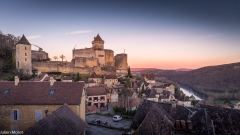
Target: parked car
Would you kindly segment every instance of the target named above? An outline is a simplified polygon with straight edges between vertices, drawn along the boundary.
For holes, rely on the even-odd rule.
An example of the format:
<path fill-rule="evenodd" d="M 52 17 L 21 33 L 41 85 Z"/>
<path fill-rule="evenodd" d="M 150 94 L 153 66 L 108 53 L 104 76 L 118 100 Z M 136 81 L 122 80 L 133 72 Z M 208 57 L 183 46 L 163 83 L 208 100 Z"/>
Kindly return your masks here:
<path fill-rule="evenodd" d="M 107 121 L 103 121 L 98 119 L 95 119 L 90 122 L 94 124 L 104 125 L 108 125 L 108 122 Z"/>
<path fill-rule="evenodd" d="M 116 115 L 113 117 L 113 121 L 118 122 L 116 121 L 121 121 L 122 119 L 122 117 L 118 115 Z"/>

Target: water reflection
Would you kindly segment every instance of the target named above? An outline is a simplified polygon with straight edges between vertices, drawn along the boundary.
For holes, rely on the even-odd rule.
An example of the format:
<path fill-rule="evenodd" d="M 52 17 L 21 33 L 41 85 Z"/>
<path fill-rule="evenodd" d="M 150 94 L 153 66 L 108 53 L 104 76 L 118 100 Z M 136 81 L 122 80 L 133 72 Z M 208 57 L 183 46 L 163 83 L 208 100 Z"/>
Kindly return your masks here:
<path fill-rule="evenodd" d="M 187 89 L 180 87 L 180 90 L 183 91 L 183 92 L 185 95 L 190 97 L 192 95 L 198 100 L 202 100 L 202 98 L 201 98 L 195 94 L 193 94 L 195 93 Z"/>

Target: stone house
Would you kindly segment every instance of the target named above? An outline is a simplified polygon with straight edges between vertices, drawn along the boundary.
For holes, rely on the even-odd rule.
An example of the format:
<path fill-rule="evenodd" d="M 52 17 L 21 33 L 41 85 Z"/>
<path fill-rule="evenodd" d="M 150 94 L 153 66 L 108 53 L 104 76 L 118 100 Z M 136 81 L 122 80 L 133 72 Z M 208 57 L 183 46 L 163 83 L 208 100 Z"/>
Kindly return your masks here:
<path fill-rule="evenodd" d="M 191 106 L 191 102 L 187 97 L 186 99 L 185 95 L 183 95 L 178 98 L 176 99 L 178 100 L 177 103 L 179 105 L 181 105 L 191 107 L 192 105 Z"/>
<path fill-rule="evenodd" d="M 29 135 L 48 134 L 63 134 L 68 135 L 66 134 L 77 135 L 85 135 L 85 132 L 87 127 L 87 123 L 80 117 L 65 103 L 64 105 L 60 107 L 51 114 L 49 115 L 45 118 L 41 120 L 40 120 L 35 124 L 26 130 L 24 132 L 25 135 Z"/>
<path fill-rule="evenodd" d="M 112 102 L 117 102 L 118 100 L 118 94 L 117 90 L 116 90 L 113 88 L 108 87 L 106 84 L 101 84 L 98 86 L 103 87 L 104 87 L 106 91 L 107 97 L 107 103 Z"/>
<path fill-rule="evenodd" d="M 0 82 L 0 108 L 1 112 L 0 116 L 0 130 L 16 130 L 23 131 L 30 127 L 40 120 L 51 114 L 65 103 L 67 103 L 70 108 L 80 117 L 85 121 L 85 100 L 84 83 L 78 82 L 54 82 L 53 78 L 50 79 L 50 82 L 43 82 L 19 81 L 19 79 L 16 75 L 15 82 Z"/>
<path fill-rule="evenodd" d="M 192 100 L 190 101 L 195 100 L 196 100 L 195 96 L 191 95 L 189 98 L 189 100 Z"/>
<path fill-rule="evenodd" d="M 166 91 L 167 90 L 172 92 L 172 94 L 175 94 L 175 86 L 171 84 L 170 85 L 166 87 Z"/>
<path fill-rule="evenodd" d="M 87 87 L 91 87 L 96 86 L 96 83 L 93 79 L 89 81 L 88 80 Z"/>
<path fill-rule="evenodd" d="M 105 77 L 104 82 L 105 85 L 106 83 L 108 87 L 112 87 L 114 85 L 118 85 L 119 83 L 116 75 L 114 74 L 111 74 L 103 76 Z"/>
<path fill-rule="evenodd" d="M 86 88 L 87 100 L 87 105 L 89 106 L 94 105 L 98 108 L 105 107 L 107 104 L 107 96 L 106 98 L 107 94 L 106 91 L 104 87 L 95 87 L 97 86 L 93 87 Z"/>
<path fill-rule="evenodd" d="M 159 102 L 170 102 L 174 100 L 175 100 L 175 98 L 171 91 L 163 90 L 162 93 L 159 94 Z"/>
<path fill-rule="evenodd" d="M 95 81 L 97 85 L 102 83 L 102 77 L 99 75 L 98 75 L 94 72 L 89 76 L 88 81 L 94 80 Z"/>
<path fill-rule="evenodd" d="M 234 109 L 240 109 L 240 102 L 236 102 L 235 106 L 234 104 Z"/>
<path fill-rule="evenodd" d="M 144 93 L 145 97 L 143 98 L 147 98 L 146 99 L 151 101 L 158 102 L 159 95 L 156 91 L 152 89 L 147 89 L 149 90 L 145 90 Z"/>

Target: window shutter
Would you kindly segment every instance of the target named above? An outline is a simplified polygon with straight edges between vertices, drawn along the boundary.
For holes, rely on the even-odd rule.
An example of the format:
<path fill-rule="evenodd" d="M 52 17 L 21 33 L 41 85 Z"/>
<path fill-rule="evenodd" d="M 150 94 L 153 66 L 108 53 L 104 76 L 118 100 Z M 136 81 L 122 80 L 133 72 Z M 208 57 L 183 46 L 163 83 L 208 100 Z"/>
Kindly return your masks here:
<path fill-rule="evenodd" d="M 12 110 L 12 120 L 14 120 L 14 110 Z"/>
<path fill-rule="evenodd" d="M 20 110 L 17 110 L 17 120 L 20 120 Z"/>

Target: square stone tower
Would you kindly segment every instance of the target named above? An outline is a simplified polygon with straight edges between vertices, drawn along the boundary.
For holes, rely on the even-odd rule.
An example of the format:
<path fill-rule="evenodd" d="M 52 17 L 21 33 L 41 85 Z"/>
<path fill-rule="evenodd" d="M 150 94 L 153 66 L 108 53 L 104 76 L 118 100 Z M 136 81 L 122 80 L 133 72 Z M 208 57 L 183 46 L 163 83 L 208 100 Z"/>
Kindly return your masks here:
<path fill-rule="evenodd" d="M 104 42 L 99 35 L 99 33 L 95 38 L 94 36 L 94 41 L 92 41 L 92 48 L 96 50 L 103 50 L 104 48 Z"/>
<path fill-rule="evenodd" d="M 21 71 L 25 74 L 32 74 L 32 65 L 31 54 L 32 56 L 31 51 L 31 45 L 24 35 L 23 35 L 21 39 L 20 39 L 16 45 L 16 68 L 19 72 Z"/>

